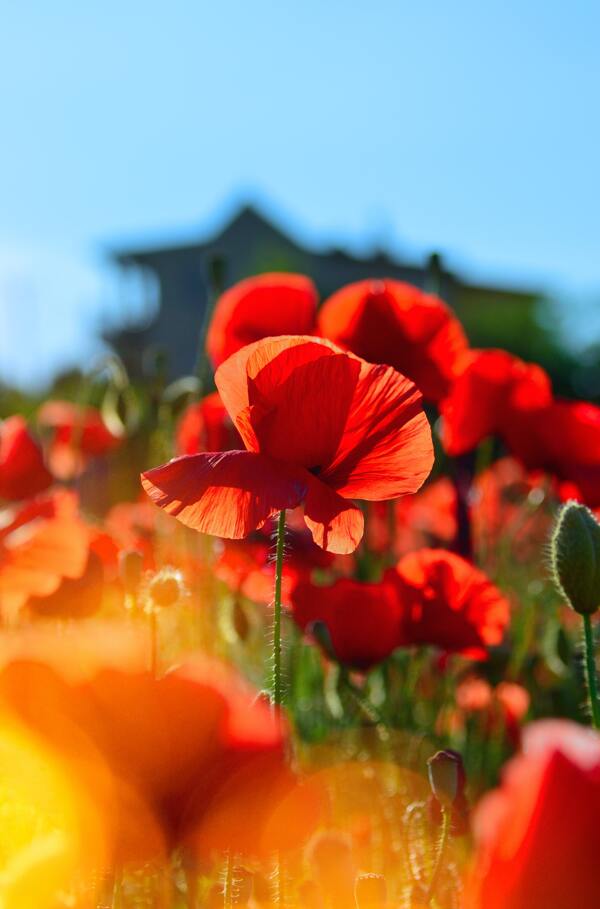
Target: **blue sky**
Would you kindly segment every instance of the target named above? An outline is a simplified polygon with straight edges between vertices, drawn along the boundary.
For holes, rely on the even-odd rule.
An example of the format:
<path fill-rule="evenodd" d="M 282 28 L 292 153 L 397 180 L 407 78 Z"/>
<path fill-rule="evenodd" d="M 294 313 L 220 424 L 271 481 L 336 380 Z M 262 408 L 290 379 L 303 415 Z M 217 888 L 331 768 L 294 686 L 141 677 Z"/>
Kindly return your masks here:
<path fill-rule="evenodd" d="M 398 253 L 417 254 L 436 247 L 469 276 L 539 284 L 575 300 L 600 298 L 600 122 L 597 113 L 600 84 L 600 6 L 595 2 L 536 2 L 359 0 L 242 0 L 150 2 L 106 0 L 101 4 L 27 1 L 4 5 L 0 41 L 0 375 L 24 383 L 45 380 L 57 366 L 89 359 L 95 352 L 94 329 L 101 317 L 116 315 L 114 290 L 103 253 L 110 245 L 198 234 L 242 198 L 260 199 L 303 239 L 317 245 L 333 242 L 356 249 L 379 240 Z M 581 332 L 582 320 L 566 313 L 570 329 Z"/>

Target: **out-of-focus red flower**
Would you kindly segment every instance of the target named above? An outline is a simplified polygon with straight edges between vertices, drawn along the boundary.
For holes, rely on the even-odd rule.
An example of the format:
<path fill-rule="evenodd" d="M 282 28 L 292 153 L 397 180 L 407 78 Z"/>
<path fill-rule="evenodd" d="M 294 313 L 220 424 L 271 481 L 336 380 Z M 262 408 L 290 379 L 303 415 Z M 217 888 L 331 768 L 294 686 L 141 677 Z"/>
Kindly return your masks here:
<path fill-rule="evenodd" d="M 76 767 L 82 747 L 93 748 L 106 764 L 116 784 L 113 823 L 118 858 L 149 858 L 163 843 L 167 849 L 193 838 L 223 794 L 235 789 L 239 816 L 245 820 L 245 800 L 252 805 L 252 828 L 245 836 L 260 841 L 278 804 L 263 804 L 260 812 L 252 794 L 258 785 L 265 791 L 265 776 L 275 791 L 285 778 L 290 789 L 292 776 L 285 766 L 283 724 L 228 668 L 213 662 L 194 660 L 158 679 L 136 663 L 122 665 L 80 662 L 79 651 L 72 652 L 66 666 L 15 657 L 0 671 L 0 705 L 46 740 Z M 230 831 L 229 842 L 214 843 L 215 848 L 229 846 L 238 852 L 245 844 L 237 841 L 236 831 Z M 130 815 L 132 805 L 143 810 Z M 217 831 L 223 838 L 226 842 L 228 831 Z M 208 847 L 212 845 L 205 835 L 202 842 Z"/>
<path fill-rule="evenodd" d="M 178 455 L 188 455 L 210 451 L 215 452 L 241 448 L 243 444 L 240 436 L 224 406 L 218 392 L 214 392 L 196 403 L 190 404 L 183 413 L 178 425 L 176 435 L 176 450 Z"/>
<path fill-rule="evenodd" d="M 428 546 L 448 545 L 455 539 L 457 530 L 456 511 L 456 489 L 451 480 L 446 477 L 441 477 L 426 485 L 414 495 L 402 498 L 391 503 L 392 513 L 389 512 L 390 503 L 375 503 L 369 508 L 368 523 L 368 547 L 370 551 L 383 554 L 390 553 L 398 557 L 410 551 Z"/>
<path fill-rule="evenodd" d="M 576 497 L 592 507 L 600 507 L 600 407 L 586 402 L 555 400 L 547 407 L 537 410 L 529 421 L 523 421 L 521 426 L 507 436 L 507 442 L 518 458 L 529 468 L 545 471 L 556 479 L 563 497 Z"/>
<path fill-rule="evenodd" d="M 241 594 L 254 602 L 266 605 L 272 603 L 275 567 L 273 543 L 265 531 L 260 531 L 243 541 L 223 541 L 222 551 L 213 566 L 214 574 L 222 580 L 233 592 Z M 286 532 L 286 555 L 283 567 L 282 590 L 282 603 L 289 604 L 291 591 L 300 579 L 307 578 L 315 568 L 326 568 L 332 563 L 334 556 L 316 546 L 308 532 L 295 530 L 288 528 Z"/>
<path fill-rule="evenodd" d="M 466 909 L 566 909 L 570 907 L 592 907 L 598 903 L 598 855 L 600 848 L 598 821 L 600 810 L 600 736 L 567 720 L 540 721 L 524 730 L 522 754 L 507 764 L 501 787 L 483 799 L 475 815 L 475 829 L 477 849 L 474 867 L 467 886 Z"/>
<path fill-rule="evenodd" d="M 395 567 L 386 573 L 386 577 L 396 583 L 403 611 L 401 641 L 405 645 L 435 645 L 448 652 L 455 652 L 478 659 L 486 659 L 488 647 L 500 644 L 510 617 L 509 603 L 484 573 L 456 554 L 441 550 L 426 549 L 404 556 Z"/>
<path fill-rule="evenodd" d="M 416 491 L 430 472 L 433 456 L 430 428 L 421 406 L 421 397 L 413 383 L 387 366 L 374 366 L 343 352 L 325 340 L 307 337 L 268 338 L 241 350 L 219 367 L 215 379 L 223 400 L 248 450 L 181 457 L 142 475 L 142 485 L 155 503 L 193 529 L 233 539 L 243 538 L 277 512 L 303 503 L 305 519 L 316 543 L 331 552 L 348 553 L 355 549 L 363 534 L 363 514 L 349 499 L 384 500 Z"/>
<path fill-rule="evenodd" d="M 389 365 L 413 380 L 426 399 L 437 402 L 446 395 L 468 345 L 462 326 L 442 300 L 406 283 L 387 279 L 361 281 L 344 287 L 332 295 L 324 304 L 318 314 L 318 329 L 323 336 L 352 351 L 367 361 Z"/>
<path fill-rule="evenodd" d="M 26 504 L 12 514 L 0 531 L 0 610 L 5 621 L 14 619 L 25 606 L 40 604 L 42 598 L 54 597 L 49 604 L 50 613 L 56 614 L 60 600 L 60 589 L 63 582 L 77 582 L 82 581 L 88 570 L 90 558 L 90 532 L 82 520 L 77 516 L 75 496 L 61 491 L 52 496 L 41 497 Z M 69 600 L 77 609 L 77 614 L 90 612 L 82 598 L 75 597 Z M 90 567 L 90 581 L 97 577 L 97 565 Z"/>
<path fill-rule="evenodd" d="M 42 450 L 31 434 L 24 418 L 19 415 L 13 415 L 0 423 L 0 500 L 15 501 L 32 497 L 48 488 L 52 482 L 52 477 L 45 464 Z"/>
<path fill-rule="evenodd" d="M 332 586 L 318 586 L 307 581 L 301 582 L 292 591 L 292 615 L 301 629 L 310 633 L 311 627 L 318 622 L 326 627 L 333 654 L 340 663 L 362 670 L 368 669 L 387 658 L 400 643 L 401 608 L 395 586 L 389 582 L 363 583 L 349 579 L 338 579 Z"/>
<path fill-rule="evenodd" d="M 302 275 L 287 273 L 267 273 L 241 281 L 225 292 L 217 301 L 207 334 L 206 345 L 207 352 L 215 368 L 243 347 L 264 338 L 282 335 L 308 335 L 313 329 L 318 298 L 316 288 L 310 279 Z"/>
<path fill-rule="evenodd" d="M 457 685 L 455 695 L 457 705 L 459 709 L 467 713 L 475 713 L 486 710 L 491 706 L 492 700 L 492 689 L 490 684 L 485 679 L 475 676 L 467 676 Z"/>
<path fill-rule="evenodd" d="M 37 418 L 39 425 L 51 429 L 53 433 L 49 455 L 50 461 L 54 474 L 62 478 L 68 478 L 80 472 L 89 458 L 104 456 L 121 443 L 121 439 L 109 430 L 101 414 L 96 408 L 80 406 L 71 402 L 54 400 L 46 402 L 38 411 Z"/>
<path fill-rule="evenodd" d="M 445 449 L 449 455 L 456 456 L 472 450 L 484 439 L 492 435 L 498 435 L 506 440 L 507 434 L 513 441 L 516 436 L 514 422 L 519 423 L 532 412 L 551 403 L 552 393 L 549 377 L 541 367 L 525 362 L 503 350 L 482 350 L 471 352 L 463 361 L 460 373 L 453 383 L 449 394 L 441 404 L 443 421 L 442 438 Z"/>

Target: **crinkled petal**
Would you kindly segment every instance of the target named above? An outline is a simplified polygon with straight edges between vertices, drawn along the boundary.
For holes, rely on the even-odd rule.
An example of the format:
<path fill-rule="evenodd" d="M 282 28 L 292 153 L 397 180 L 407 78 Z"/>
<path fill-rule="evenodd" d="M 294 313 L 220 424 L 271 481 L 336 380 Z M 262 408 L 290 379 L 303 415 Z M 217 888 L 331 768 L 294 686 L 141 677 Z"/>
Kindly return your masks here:
<path fill-rule="evenodd" d="M 421 396 L 413 383 L 390 367 L 376 366 L 363 362 L 343 436 L 332 464 L 324 473 L 322 479 L 344 496 L 374 501 L 389 499 L 417 491 L 430 473 L 434 459 L 431 432 L 427 419 L 422 409 Z"/>
<path fill-rule="evenodd" d="M 245 445 L 251 450 L 258 450 L 259 445 L 255 433 L 255 417 L 259 420 L 275 405 L 281 384 L 286 382 L 298 367 L 341 353 L 339 349 L 329 342 L 307 336 L 283 336 L 263 339 L 245 347 L 227 359 L 216 371 L 215 382 L 226 408 L 242 436 Z"/>
<path fill-rule="evenodd" d="M 360 509 L 316 478 L 309 476 L 308 489 L 304 507 L 305 521 L 311 532 L 315 543 L 327 551 L 339 554 L 347 554 L 354 551 L 362 538 L 364 530 L 364 518 Z"/>
<path fill-rule="evenodd" d="M 262 524 L 268 517 L 282 509 L 296 507 L 306 494 L 306 480 L 302 473 L 257 453 L 244 451 L 220 452 L 179 457 L 164 465 L 142 474 L 142 485 L 152 500 L 169 514 L 175 516 L 185 525 L 198 531 L 233 539 L 240 539 Z"/>

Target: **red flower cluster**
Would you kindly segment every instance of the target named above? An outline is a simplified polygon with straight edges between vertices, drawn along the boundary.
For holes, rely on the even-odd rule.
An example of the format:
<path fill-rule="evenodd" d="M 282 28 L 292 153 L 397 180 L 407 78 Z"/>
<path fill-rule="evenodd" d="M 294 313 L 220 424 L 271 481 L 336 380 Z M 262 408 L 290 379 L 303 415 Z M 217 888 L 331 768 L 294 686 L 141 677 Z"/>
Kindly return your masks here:
<path fill-rule="evenodd" d="M 206 340 L 207 352 L 215 367 L 246 345 L 266 337 L 293 334 L 306 335 L 314 332 L 370 362 L 392 366 L 415 383 L 427 400 L 438 401 L 447 394 L 468 344 L 460 323 L 442 300 L 408 284 L 388 279 L 363 281 L 343 287 L 326 301 L 316 316 L 317 294 L 313 284 L 305 276 L 281 273 L 263 275 L 240 282 L 225 293 L 217 302 Z"/>
<path fill-rule="evenodd" d="M 459 556 L 443 550 L 424 549 L 406 556 L 377 583 L 364 583 L 344 578 L 328 587 L 302 582 L 292 591 L 292 610 L 294 618 L 302 629 L 310 632 L 315 623 L 322 623 L 327 629 L 334 657 L 340 662 L 357 668 L 366 669 L 386 658 L 398 647 L 425 645 L 435 646 L 448 653 L 459 653 L 470 658 L 485 659 L 489 648 L 499 644 L 509 623 L 510 611 L 508 602 L 484 574 Z"/>
<path fill-rule="evenodd" d="M 581 496 L 592 508 L 600 504 L 600 408 L 588 403 L 559 400 L 554 398 L 549 377 L 539 366 L 528 364 L 502 350 L 472 351 L 446 399 L 441 404 L 444 446 L 449 455 L 455 456 L 471 450 L 489 436 L 496 435 L 502 439 L 511 453 L 528 469 L 546 472 L 567 485 L 566 494 Z"/>
<path fill-rule="evenodd" d="M 428 475 L 433 461 L 431 435 L 415 385 L 389 367 L 375 366 L 343 352 L 329 342 L 308 337 L 267 338 L 242 349 L 219 367 L 215 379 L 224 403 L 246 446 L 246 450 L 184 456 L 142 475 L 142 485 L 156 503 L 194 529 L 233 539 L 245 537 L 278 511 L 304 504 L 305 520 L 317 544 L 332 552 L 347 553 L 355 549 L 363 534 L 363 515 L 350 499 L 382 500 L 416 491 Z"/>

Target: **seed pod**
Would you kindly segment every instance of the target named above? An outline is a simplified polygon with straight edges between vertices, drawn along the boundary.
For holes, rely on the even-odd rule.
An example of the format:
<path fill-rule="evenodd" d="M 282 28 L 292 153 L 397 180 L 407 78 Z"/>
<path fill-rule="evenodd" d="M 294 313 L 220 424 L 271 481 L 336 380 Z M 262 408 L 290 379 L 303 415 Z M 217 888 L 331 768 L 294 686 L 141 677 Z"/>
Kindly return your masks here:
<path fill-rule="evenodd" d="M 554 580 L 558 589 L 575 611 L 581 614 L 594 614 L 600 606 L 600 525 L 590 510 L 586 506 L 571 500 L 560 510 L 551 538 L 551 563 Z"/>
<path fill-rule="evenodd" d="M 179 573 L 168 569 L 164 569 L 153 577 L 149 584 L 148 591 L 149 595 L 155 607 L 162 608 L 168 607 L 174 605 L 180 598 L 182 591 L 182 582 Z"/>

